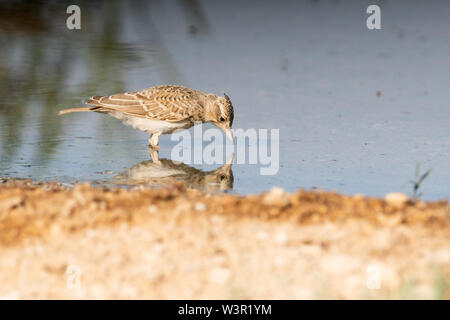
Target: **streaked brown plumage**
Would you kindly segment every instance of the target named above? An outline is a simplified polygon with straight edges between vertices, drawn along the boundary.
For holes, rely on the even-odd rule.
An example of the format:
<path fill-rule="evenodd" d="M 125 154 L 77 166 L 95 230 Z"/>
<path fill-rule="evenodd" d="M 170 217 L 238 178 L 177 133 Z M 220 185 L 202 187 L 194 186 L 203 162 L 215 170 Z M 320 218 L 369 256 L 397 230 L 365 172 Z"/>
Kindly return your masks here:
<path fill-rule="evenodd" d="M 128 92 L 106 96 L 93 96 L 85 103 L 92 106 L 90 107 L 66 109 L 59 112 L 59 115 L 74 112 L 83 112 L 90 111 L 106 113 L 137 129 L 153 134 L 149 140 L 151 147 L 158 148 L 158 140 L 160 135 L 170 133 L 178 129 L 188 129 L 197 122 L 211 122 L 225 132 L 232 141 L 231 127 L 234 117 L 233 106 L 228 96 L 220 97 L 214 94 L 209 94 L 182 86 L 162 85 L 135 92 Z"/>

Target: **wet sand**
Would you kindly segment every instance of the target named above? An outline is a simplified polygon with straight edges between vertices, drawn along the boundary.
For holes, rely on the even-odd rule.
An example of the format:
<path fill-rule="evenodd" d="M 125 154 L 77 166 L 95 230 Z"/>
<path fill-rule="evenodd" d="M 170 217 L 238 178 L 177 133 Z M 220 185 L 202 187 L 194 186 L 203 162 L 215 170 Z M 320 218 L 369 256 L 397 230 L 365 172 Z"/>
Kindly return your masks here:
<path fill-rule="evenodd" d="M 388 201 L 359 195 L 347 196 L 329 192 L 300 190 L 290 194 L 278 189 L 255 195 L 208 194 L 185 188 L 182 183 L 161 189 L 140 188 L 128 190 L 116 188 L 96 188 L 84 183 L 71 188 L 52 183 L 35 183 L 30 181 L 3 179 L 0 186 L 0 297 L 13 299 L 44 298 L 110 298 L 199 299 L 270 298 L 279 299 L 356 298 L 415 298 L 438 299 L 450 298 L 450 206 L 448 202 L 416 202 L 393 198 Z"/>

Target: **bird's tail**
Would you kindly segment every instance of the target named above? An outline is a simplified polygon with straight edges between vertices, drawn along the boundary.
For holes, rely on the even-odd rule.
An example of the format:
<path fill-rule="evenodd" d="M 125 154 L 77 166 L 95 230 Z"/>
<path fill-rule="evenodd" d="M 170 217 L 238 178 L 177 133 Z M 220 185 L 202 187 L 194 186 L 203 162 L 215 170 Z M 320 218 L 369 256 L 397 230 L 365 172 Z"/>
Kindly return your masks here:
<path fill-rule="evenodd" d="M 79 108 L 72 108 L 59 111 L 59 113 L 57 114 L 61 115 L 69 113 L 78 112 L 83 112 L 92 111 L 98 108 L 99 107 L 83 107 Z"/>

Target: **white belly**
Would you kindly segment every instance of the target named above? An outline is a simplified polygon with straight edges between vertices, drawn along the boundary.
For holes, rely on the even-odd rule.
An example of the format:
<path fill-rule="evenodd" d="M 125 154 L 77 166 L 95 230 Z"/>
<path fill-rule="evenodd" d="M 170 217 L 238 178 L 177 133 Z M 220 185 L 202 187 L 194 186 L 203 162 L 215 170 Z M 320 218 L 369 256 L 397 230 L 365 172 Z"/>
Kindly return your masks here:
<path fill-rule="evenodd" d="M 158 133 L 165 134 L 170 133 L 178 129 L 188 128 L 192 126 L 192 123 L 188 120 L 176 122 L 171 122 L 158 120 L 154 120 L 140 117 L 136 117 L 128 115 L 119 112 L 111 111 L 110 115 L 118 119 L 123 121 L 124 124 L 131 126 L 136 129 L 146 132 L 153 133 Z"/>

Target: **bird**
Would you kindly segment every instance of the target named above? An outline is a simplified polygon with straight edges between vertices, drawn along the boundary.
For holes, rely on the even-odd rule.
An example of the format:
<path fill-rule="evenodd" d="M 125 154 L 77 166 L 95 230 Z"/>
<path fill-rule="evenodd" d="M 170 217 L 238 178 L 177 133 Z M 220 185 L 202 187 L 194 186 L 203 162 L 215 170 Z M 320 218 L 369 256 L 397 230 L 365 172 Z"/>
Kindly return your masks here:
<path fill-rule="evenodd" d="M 223 131 L 229 139 L 233 142 L 233 135 L 231 130 L 234 118 L 234 110 L 230 98 L 224 93 L 223 97 L 177 85 L 160 85 L 139 91 L 122 93 L 105 96 L 92 96 L 85 102 L 89 107 L 72 108 L 59 111 L 59 115 L 76 112 L 86 112 L 90 111 L 107 114 L 138 130 L 150 133 L 149 146 L 154 149 L 159 150 L 158 144 L 160 135 L 171 133 L 178 129 L 187 129 L 198 123 L 212 123 Z"/>
<path fill-rule="evenodd" d="M 166 186 L 170 186 L 177 182 L 183 182 L 187 188 L 200 190 L 213 193 L 231 190 L 233 186 L 234 179 L 232 169 L 232 165 L 234 154 L 232 154 L 224 165 L 217 169 L 212 171 L 203 171 L 190 166 L 182 162 L 173 161 L 168 159 L 160 159 L 158 156 L 158 151 L 151 151 L 152 160 L 143 161 L 137 164 L 112 178 L 109 182 L 115 185 L 134 186 L 140 186 L 138 185 L 153 187 Z"/>

